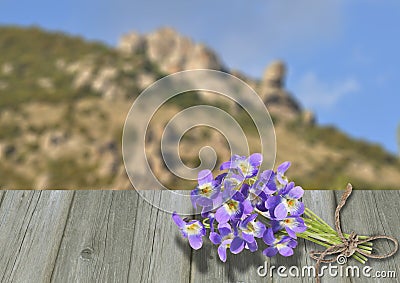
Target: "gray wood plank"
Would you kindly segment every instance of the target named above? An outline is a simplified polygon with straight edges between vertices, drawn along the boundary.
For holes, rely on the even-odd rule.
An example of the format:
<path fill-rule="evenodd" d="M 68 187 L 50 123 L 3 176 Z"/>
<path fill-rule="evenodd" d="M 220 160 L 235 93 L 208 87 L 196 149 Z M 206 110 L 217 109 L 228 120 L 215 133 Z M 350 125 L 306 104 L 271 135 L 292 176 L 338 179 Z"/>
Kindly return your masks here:
<path fill-rule="evenodd" d="M 64 236 L 52 279 L 53 282 L 188 282 L 190 267 L 190 248 L 182 245 L 182 249 L 179 249 L 178 230 L 171 218 L 171 214 L 163 212 L 152 206 L 140 197 L 136 191 L 82 191 L 76 193 L 69 220 L 66 227 Z M 148 196 L 156 205 L 164 201 L 176 201 L 160 191 L 147 191 Z M 186 203 L 176 205 L 191 205 Z"/>
<path fill-rule="evenodd" d="M 1 282 L 48 282 L 52 272 L 64 229 L 74 191 L 6 191 L 0 209 L 0 243 L 2 250 L 0 254 L 0 266 Z"/>
<path fill-rule="evenodd" d="M 399 203 L 400 195 L 400 191 L 360 191 L 354 190 L 342 211 L 341 223 L 343 231 L 349 233 L 353 231 L 361 235 L 380 235 L 385 234 L 399 239 L 400 231 L 399 221 L 400 217 Z M 352 282 L 375 282 L 381 280 L 384 282 L 398 282 L 400 274 L 400 254 L 399 252 L 392 257 L 387 259 L 371 259 L 366 263 L 373 268 L 371 274 L 374 275 L 376 271 L 395 271 L 397 275 L 397 279 L 382 279 L 361 277 L 352 279 Z M 374 242 L 374 246 L 382 253 L 387 253 L 393 246 L 385 240 Z M 349 260 L 347 264 L 363 267 L 363 265 L 354 260 Z M 342 192 L 336 193 L 337 202 L 340 199 Z"/>
<path fill-rule="evenodd" d="M 135 216 L 138 200 L 136 191 L 77 191 L 71 209 L 70 216 L 67 223 L 52 278 L 52 282 L 123 282 L 127 280 L 133 234 L 135 227 Z"/>
<path fill-rule="evenodd" d="M 151 206 L 144 200 L 140 200 L 136 217 L 137 220 L 132 250 L 132 259 L 130 267 L 129 282 L 160 282 L 171 283 L 180 282 L 185 283 L 190 281 L 190 264 L 191 250 L 187 241 L 182 238 L 178 229 L 172 220 L 171 214 L 158 209 L 157 206 L 164 203 L 175 203 L 177 211 L 184 209 L 190 209 L 191 203 L 187 199 L 183 200 L 177 195 L 172 194 L 167 191 L 145 191 L 146 198 L 150 200 L 155 206 Z"/>
<path fill-rule="evenodd" d="M 309 208 L 321 218 L 328 224 L 332 227 L 334 227 L 334 216 L 335 210 L 337 205 L 334 191 L 328 190 L 313 190 L 309 191 L 305 191 L 303 199 L 305 206 Z M 309 252 L 313 250 L 319 251 L 320 250 L 324 250 L 325 248 L 319 245 L 313 243 L 309 241 L 303 241 L 302 258 L 302 266 L 315 266 L 316 261 L 309 257 Z M 330 277 L 328 273 L 321 279 L 323 283 L 324 282 L 351 282 L 350 278 L 344 277 Z M 315 282 L 313 278 L 304 278 L 304 282 Z"/>

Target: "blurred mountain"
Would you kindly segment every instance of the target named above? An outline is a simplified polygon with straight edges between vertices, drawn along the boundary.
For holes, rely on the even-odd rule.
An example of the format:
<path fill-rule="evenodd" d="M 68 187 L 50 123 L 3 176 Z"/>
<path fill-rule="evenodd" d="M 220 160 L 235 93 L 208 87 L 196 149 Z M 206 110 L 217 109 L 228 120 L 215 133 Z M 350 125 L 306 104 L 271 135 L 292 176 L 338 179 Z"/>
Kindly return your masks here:
<path fill-rule="evenodd" d="M 229 72 L 242 79 L 257 91 L 271 113 L 275 126 L 278 150 L 277 162 L 291 160 L 293 165 L 288 174 L 306 188 L 330 189 L 344 186 L 348 182 L 352 182 L 357 188 L 396 188 L 400 182 L 400 165 L 398 159 L 383 150 L 380 146 L 351 138 L 333 127 L 319 127 L 312 112 L 303 110 L 285 87 L 286 68 L 284 62 L 277 61 L 267 66 L 261 80 L 252 79 L 237 71 L 229 70 L 211 49 L 184 36 L 169 28 L 162 28 L 146 35 L 134 33 L 124 35 L 116 48 L 59 33 L 51 33 L 35 28 L 0 27 L 0 187 L 4 189 L 45 188 L 57 189 L 100 188 L 127 189 L 131 187 L 122 162 L 121 147 L 122 128 L 127 114 L 132 103 L 142 90 L 161 77 L 177 71 L 196 68 L 209 68 Z M 245 130 L 253 149 L 257 151 L 257 137 L 249 122 L 249 117 L 228 101 L 214 99 L 208 94 L 194 93 L 190 95 L 180 95 L 170 101 L 157 112 L 146 136 L 149 163 L 162 182 L 171 188 L 191 188 L 192 184 L 176 179 L 169 173 L 160 157 L 159 143 L 164 125 L 180 110 L 201 103 L 208 103 L 228 110 L 243 125 L 247 125 Z M 224 137 L 216 131 L 194 128 L 183 137 L 179 150 L 184 163 L 189 166 L 195 166 L 199 163 L 197 151 L 205 145 L 216 147 L 219 161 L 228 160 L 229 154 Z"/>

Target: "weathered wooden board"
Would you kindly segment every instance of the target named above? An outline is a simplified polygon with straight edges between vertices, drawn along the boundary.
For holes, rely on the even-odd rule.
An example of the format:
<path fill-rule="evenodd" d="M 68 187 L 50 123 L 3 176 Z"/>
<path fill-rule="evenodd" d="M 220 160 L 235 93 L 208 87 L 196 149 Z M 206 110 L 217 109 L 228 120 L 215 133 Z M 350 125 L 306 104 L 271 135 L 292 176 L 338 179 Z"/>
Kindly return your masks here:
<path fill-rule="evenodd" d="M 136 191 L 77 191 L 75 196 L 52 278 L 52 282 L 180 282 L 185 282 L 189 281 L 190 265 L 190 248 L 183 244 L 180 249 L 176 244 L 178 232 L 171 220 L 171 215 L 152 206 L 139 196 Z M 168 195 L 160 191 L 146 191 L 148 197 L 156 206 L 165 201 L 176 201 Z M 190 203 L 178 203 L 177 206 L 181 205 L 190 206 Z"/>
<path fill-rule="evenodd" d="M 274 266 L 312 266 L 316 263 L 308 257 L 309 250 L 322 249 L 311 243 L 300 240 L 294 256 L 288 258 L 278 257 L 268 260 L 259 252 L 251 254 L 248 250 L 236 256 L 228 252 L 227 263 L 221 263 L 218 257 L 216 247 L 211 245 L 206 238 L 204 248 L 197 251 L 191 250 L 186 239 L 182 238 L 176 226 L 171 220 L 171 214 L 156 208 L 164 203 L 176 203 L 176 207 L 190 209 L 190 202 L 183 202 L 172 194 L 164 191 L 148 191 L 144 192 L 151 205 L 134 191 L 0 191 L 0 274 L 1 282 L 190 282 L 314 282 L 313 278 L 308 277 L 292 278 L 281 278 L 276 275 L 262 277 L 258 275 L 257 270 L 261 265 Z M 396 236 L 400 234 L 399 191 L 354 191 L 343 210 L 342 227 L 345 232 L 355 231 L 360 234 L 386 234 Z M 335 209 L 342 192 L 326 191 L 307 191 L 303 199 L 307 206 L 333 226 Z M 398 254 L 392 258 L 384 260 L 372 260 L 368 262 L 374 271 L 395 271 L 399 277 L 400 258 Z M 352 278 L 340 277 L 334 278 L 324 277 L 322 282 L 378 282 L 376 278 Z M 383 251 L 392 247 L 385 241 L 375 244 Z M 362 265 L 350 258 L 347 265 Z M 397 282 L 398 279 L 381 279 L 382 282 Z M 260 251 L 266 247 L 261 244 Z"/>
<path fill-rule="evenodd" d="M 1 282 L 49 282 L 54 265 L 67 218 L 74 191 L 6 191 L 3 197 L 0 208 L 0 242 L 1 246 L 0 259 L 0 274 Z"/>
<path fill-rule="evenodd" d="M 365 235 L 369 236 L 378 235 L 390 235 L 398 239 L 400 234 L 400 212 L 399 207 L 400 195 L 400 191 L 353 191 L 353 193 L 347 201 L 341 217 L 342 228 L 344 232 L 349 233 L 353 231 L 360 235 Z M 392 271 L 396 271 L 398 278 L 372 278 L 367 280 L 365 277 L 353 278 L 352 282 L 400 282 L 400 251 L 392 257 L 380 260 L 372 259 L 366 263 L 373 268 L 370 275 L 374 276 L 375 271 L 383 272 Z M 386 240 L 374 241 L 374 246 L 383 254 L 388 252 L 394 247 Z M 349 259 L 348 264 L 362 266 L 361 264 L 354 260 Z M 338 203 L 341 196 L 341 192 L 336 192 L 336 197 Z"/>
<path fill-rule="evenodd" d="M 67 222 L 52 278 L 52 282 L 121 282 L 122 277 L 126 281 L 128 270 L 127 264 L 130 262 L 130 250 L 135 223 L 135 214 L 137 203 L 137 195 L 134 193 L 121 195 L 113 191 L 76 191 L 69 218 Z"/>
<path fill-rule="evenodd" d="M 334 215 L 337 204 L 334 191 L 319 191 L 306 191 L 303 198 L 304 204 L 332 227 L 334 227 Z M 324 248 L 311 242 L 302 240 L 299 245 L 302 255 L 297 255 L 303 259 L 299 265 L 297 265 L 301 267 L 306 266 L 315 266 L 315 261 L 308 256 L 309 252 L 315 250 L 319 251 L 324 249 Z M 323 282 L 352 282 L 350 278 L 344 277 L 334 277 L 324 276 Z M 314 282 L 313 278 L 308 277 L 304 277 L 302 282 Z"/>
<path fill-rule="evenodd" d="M 191 202 L 182 202 L 178 195 L 171 194 L 166 191 L 145 191 L 146 197 L 155 206 L 151 206 L 145 201 L 141 200 L 136 217 L 137 221 L 132 248 L 132 260 L 130 267 L 129 282 L 162 282 L 169 283 L 190 281 L 190 259 L 191 251 L 186 242 L 182 241 L 180 234 L 176 226 L 172 221 L 171 214 L 158 209 L 157 207 L 163 207 L 162 203 L 175 203 L 177 210 L 184 209 L 190 209 Z"/>

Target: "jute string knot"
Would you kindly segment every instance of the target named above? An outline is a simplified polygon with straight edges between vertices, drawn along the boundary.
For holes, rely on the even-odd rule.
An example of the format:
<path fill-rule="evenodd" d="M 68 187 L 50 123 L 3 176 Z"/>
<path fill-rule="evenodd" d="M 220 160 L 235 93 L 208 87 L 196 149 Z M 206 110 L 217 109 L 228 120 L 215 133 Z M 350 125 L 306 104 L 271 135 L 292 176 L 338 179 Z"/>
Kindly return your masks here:
<path fill-rule="evenodd" d="M 309 256 L 317 261 L 315 266 L 316 274 L 316 282 L 319 283 L 320 281 L 319 272 L 319 268 L 321 263 L 331 263 L 335 261 L 339 261 L 339 257 L 350 257 L 356 252 L 365 256 L 369 258 L 382 259 L 387 258 L 393 255 L 397 252 L 398 248 L 398 241 L 394 237 L 383 235 L 372 236 L 362 240 L 360 240 L 357 234 L 353 232 L 349 235 L 348 239 L 343 235 L 342 230 L 340 224 L 340 211 L 345 204 L 352 191 L 352 185 L 348 184 L 344 193 L 335 211 L 335 228 L 338 235 L 341 240 L 341 243 L 328 247 L 325 251 L 310 251 Z M 386 254 L 382 255 L 371 254 L 362 249 L 358 247 L 361 244 L 372 241 L 379 239 L 386 239 L 392 241 L 394 244 L 394 249 L 390 252 Z M 326 258 L 327 256 L 336 254 L 340 254 L 336 257 L 330 258 Z"/>

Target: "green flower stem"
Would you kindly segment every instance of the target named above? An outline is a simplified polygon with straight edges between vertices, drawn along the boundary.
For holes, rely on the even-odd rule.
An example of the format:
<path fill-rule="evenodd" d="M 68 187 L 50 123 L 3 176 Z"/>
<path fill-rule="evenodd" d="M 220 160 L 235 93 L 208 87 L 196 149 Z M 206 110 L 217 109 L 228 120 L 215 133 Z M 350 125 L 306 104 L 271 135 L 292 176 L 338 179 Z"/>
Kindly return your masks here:
<path fill-rule="evenodd" d="M 208 229 L 210 228 L 210 224 L 206 222 L 210 219 L 208 218 L 204 218 L 202 222 L 205 228 Z"/>
<path fill-rule="evenodd" d="M 334 229 L 322 219 L 318 216 L 312 211 L 306 207 L 304 214 L 304 221 L 307 228 L 305 232 L 297 234 L 298 237 L 312 242 L 327 248 L 342 243 L 342 241 L 339 236 L 336 230 Z M 361 249 L 367 254 L 371 254 L 372 250 L 373 243 L 367 242 L 357 246 Z M 363 264 L 365 264 L 368 258 L 359 252 L 355 252 L 352 256 L 353 258 Z M 256 211 L 263 217 L 259 218 L 263 223 L 270 227 L 269 221 L 260 211 Z M 359 240 L 363 240 L 368 238 L 368 236 L 358 236 Z M 345 238 L 349 238 L 350 234 L 343 233 Z M 287 234 L 286 231 L 282 233 Z"/>

